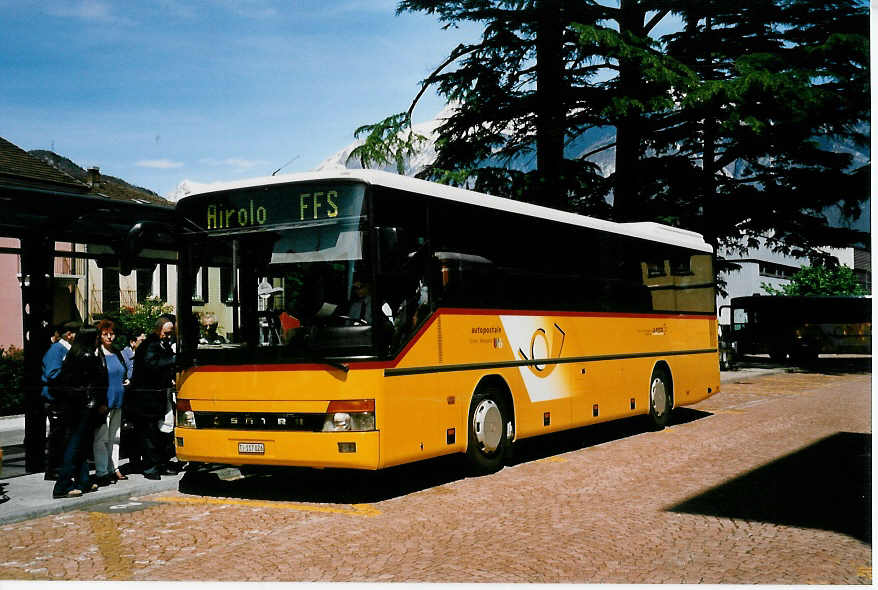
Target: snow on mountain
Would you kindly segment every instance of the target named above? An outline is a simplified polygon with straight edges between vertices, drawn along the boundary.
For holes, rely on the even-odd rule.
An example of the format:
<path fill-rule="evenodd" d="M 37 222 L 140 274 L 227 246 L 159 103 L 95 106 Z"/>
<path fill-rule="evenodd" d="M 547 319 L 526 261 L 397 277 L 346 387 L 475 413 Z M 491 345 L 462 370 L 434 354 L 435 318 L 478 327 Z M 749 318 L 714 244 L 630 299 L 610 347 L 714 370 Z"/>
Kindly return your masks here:
<path fill-rule="evenodd" d="M 218 187 L 222 182 L 203 183 L 194 181 L 188 179 L 184 179 L 177 186 L 174 191 L 166 195 L 166 199 L 176 202 L 180 199 L 191 194 Z"/>
<path fill-rule="evenodd" d="M 405 161 L 404 169 L 407 176 L 413 176 L 435 160 L 436 154 L 434 143 L 438 136 L 437 129 L 454 111 L 453 105 L 449 105 L 431 120 L 413 125 L 414 131 L 426 137 L 427 140 L 420 151 Z M 614 142 L 614 127 L 600 127 L 588 130 L 571 141 L 565 149 L 566 157 L 575 159 Z M 349 159 L 351 152 L 364 141 L 358 140 L 335 153 L 319 164 L 313 171 L 325 171 L 343 168 L 356 169 L 363 168 L 357 158 Z M 486 162 L 487 165 L 500 166 L 525 171 L 534 169 L 536 165 L 535 151 L 524 153 L 509 161 Z M 614 148 L 610 147 L 590 157 L 589 160 L 598 164 L 605 176 L 613 172 L 615 164 Z M 392 163 L 376 169 L 396 173 L 396 165 Z"/>
<path fill-rule="evenodd" d="M 437 129 L 453 112 L 454 105 L 447 106 L 431 120 L 413 125 L 413 131 L 427 138 L 419 152 L 412 157 L 406 159 L 404 171 L 405 176 L 413 176 L 422 170 L 436 159 L 436 153 L 434 145 L 438 136 Z M 359 169 L 363 167 L 357 158 L 350 159 L 351 152 L 357 147 L 363 144 L 364 140 L 360 139 L 354 142 L 327 158 L 316 167 L 313 171 L 326 171 L 346 168 L 351 169 Z M 395 162 L 375 169 L 397 173 Z"/>

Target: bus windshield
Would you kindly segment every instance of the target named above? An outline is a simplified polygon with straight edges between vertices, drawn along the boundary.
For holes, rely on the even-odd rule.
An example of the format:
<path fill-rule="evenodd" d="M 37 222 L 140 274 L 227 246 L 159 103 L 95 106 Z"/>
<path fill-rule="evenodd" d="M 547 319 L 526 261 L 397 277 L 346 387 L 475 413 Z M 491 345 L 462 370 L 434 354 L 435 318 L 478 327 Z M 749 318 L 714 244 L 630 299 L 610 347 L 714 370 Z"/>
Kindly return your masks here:
<path fill-rule="evenodd" d="M 180 328 L 188 333 L 182 340 L 199 361 L 246 362 L 263 360 L 291 361 L 362 358 L 374 355 L 372 325 L 377 322 L 372 300 L 371 267 L 362 216 L 355 214 L 342 217 L 300 220 L 249 228 L 229 228 L 224 231 L 204 233 L 190 239 L 184 249 L 190 273 L 181 279 L 192 293 L 191 322 Z"/>

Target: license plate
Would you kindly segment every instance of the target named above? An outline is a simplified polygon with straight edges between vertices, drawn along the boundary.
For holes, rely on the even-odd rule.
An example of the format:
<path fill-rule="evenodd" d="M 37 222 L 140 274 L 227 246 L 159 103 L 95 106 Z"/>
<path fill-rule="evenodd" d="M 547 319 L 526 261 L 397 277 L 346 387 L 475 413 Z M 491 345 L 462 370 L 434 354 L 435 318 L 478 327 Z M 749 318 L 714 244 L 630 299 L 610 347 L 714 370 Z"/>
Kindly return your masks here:
<path fill-rule="evenodd" d="M 264 443 L 246 443 L 240 442 L 238 445 L 238 450 L 239 454 L 265 454 L 265 448 Z"/>

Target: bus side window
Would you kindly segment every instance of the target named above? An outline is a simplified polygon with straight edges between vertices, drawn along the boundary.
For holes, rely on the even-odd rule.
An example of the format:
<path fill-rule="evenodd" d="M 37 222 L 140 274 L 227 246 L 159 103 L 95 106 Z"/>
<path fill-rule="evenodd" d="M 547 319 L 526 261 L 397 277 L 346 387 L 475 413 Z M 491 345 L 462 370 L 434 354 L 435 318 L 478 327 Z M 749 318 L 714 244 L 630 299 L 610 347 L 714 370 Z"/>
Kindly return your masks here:
<path fill-rule="evenodd" d="M 481 256 L 458 252 L 437 251 L 433 254 L 437 260 L 440 276 L 441 294 L 443 301 L 450 304 L 465 305 L 489 305 L 493 303 L 496 295 L 497 282 L 496 269 L 492 261 Z"/>
<path fill-rule="evenodd" d="M 691 257 L 687 254 L 682 256 L 675 256 L 670 259 L 670 271 L 673 276 L 690 276 L 694 274 L 691 267 Z"/>
<path fill-rule="evenodd" d="M 661 259 L 651 259 L 645 261 L 646 275 L 648 278 L 652 278 L 666 276 L 665 265 L 665 261 Z"/>
<path fill-rule="evenodd" d="M 736 307 L 733 311 L 732 323 L 734 331 L 738 331 L 744 328 L 748 321 L 747 311 Z"/>

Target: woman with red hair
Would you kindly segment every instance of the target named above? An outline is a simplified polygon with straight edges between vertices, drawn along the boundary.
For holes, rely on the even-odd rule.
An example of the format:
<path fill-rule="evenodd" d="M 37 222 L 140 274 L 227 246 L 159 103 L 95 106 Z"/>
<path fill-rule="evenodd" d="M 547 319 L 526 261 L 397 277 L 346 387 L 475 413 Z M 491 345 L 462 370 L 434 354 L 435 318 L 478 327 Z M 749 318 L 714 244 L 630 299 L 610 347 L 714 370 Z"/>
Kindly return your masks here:
<path fill-rule="evenodd" d="M 105 486 L 127 478 L 119 469 L 119 456 L 123 398 L 128 381 L 127 366 L 123 356 L 113 345 L 115 338 L 115 324 L 109 320 L 103 320 L 97 325 L 98 337 L 96 354 L 99 368 L 95 386 L 101 394 L 101 400 L 106 402 L 107 411 L 98 423 L 94 432 L 93 449 L 96 482 L 100 486 Z"/>

